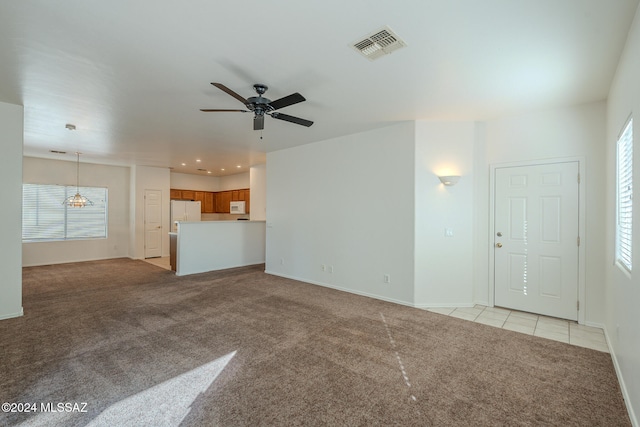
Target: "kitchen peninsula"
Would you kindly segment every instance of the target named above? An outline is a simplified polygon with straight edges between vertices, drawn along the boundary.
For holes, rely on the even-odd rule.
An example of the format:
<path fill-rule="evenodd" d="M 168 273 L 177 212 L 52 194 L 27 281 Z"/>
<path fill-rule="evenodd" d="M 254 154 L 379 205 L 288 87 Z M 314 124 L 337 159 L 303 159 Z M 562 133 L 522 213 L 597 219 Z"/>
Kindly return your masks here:
<path fill-rule="evenodd" d="M 180 276 L 230 268 L 265 263 L 265 237 L 266 225 L 265 221 L 246 221 L 230 220 L 226 221 L 178 222 L 176 232 L 170 233 L 171 246 L 171 263 L 176 275 Z"/>

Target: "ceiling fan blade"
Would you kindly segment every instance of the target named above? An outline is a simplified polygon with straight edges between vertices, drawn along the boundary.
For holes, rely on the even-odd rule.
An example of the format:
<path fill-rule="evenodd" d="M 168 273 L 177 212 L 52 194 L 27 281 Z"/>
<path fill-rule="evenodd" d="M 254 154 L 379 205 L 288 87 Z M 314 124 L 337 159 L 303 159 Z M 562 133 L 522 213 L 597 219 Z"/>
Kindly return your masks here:
<path fill-rule="evenodd" d="M 263 130 L 264 128 L 264 115 L 258 115 L 254 116 L 254 125 L 253 129 L 256 130 Z"/>
<path fill-rule="evenodd" d="M 248 112 L 248 110 L 232 109 L 200 109 L 200 111 L 205 112 Z"/>
<path fill-rule="evenodd" d="M 273 110 L 277 110 L 306 100 L 300 93 L 295 93 L 290 95 L 276 100 L 271 102 L 270 105 L 273 109 Z"/>
<path fill-rule="evenodd" d="M 282 120 L 300 125 L 307 126 L 305 127 L 309 127 L 315 122 L 304 119 L 284 114 L 276 112 L 275 112 L 271 114 L 272 117 L 277 119 Z"/>
<path fill-rule="evenodd" d="M 244 104 L 247 104 L 248 102 L 245 98 L 235 92 L 224 85 L 220 83 L 214 83 L 212 82 L 211 84 L 216 87 L 235 98 Z"/>

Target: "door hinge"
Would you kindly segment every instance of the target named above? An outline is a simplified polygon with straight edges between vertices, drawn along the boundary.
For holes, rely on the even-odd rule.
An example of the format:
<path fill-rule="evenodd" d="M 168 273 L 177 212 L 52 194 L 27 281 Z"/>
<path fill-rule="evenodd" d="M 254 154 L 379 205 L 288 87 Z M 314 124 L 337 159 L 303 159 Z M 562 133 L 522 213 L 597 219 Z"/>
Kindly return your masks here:
<path fill-rule="evenodd" d="M 578 236 L 577 239 L 577 246 L 580 246 L 581 242 L 580 236 Z"/>
<path fill-rule="evenodd" d="M 580 184 L 581 182 L 581 177 L 579 172 L 577 175 L 577 183 Z"/>
<path fill-rule="evenodd" d="M 580 303 L 578 299 L 577 304 L 577 309 L 579 312 L 580 308 Z"/>

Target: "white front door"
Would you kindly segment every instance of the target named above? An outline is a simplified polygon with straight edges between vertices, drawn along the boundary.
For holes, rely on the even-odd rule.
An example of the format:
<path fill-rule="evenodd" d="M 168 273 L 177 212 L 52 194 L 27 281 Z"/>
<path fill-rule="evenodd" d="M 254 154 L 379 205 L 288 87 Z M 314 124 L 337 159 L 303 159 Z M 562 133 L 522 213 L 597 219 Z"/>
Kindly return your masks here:
<path fill-rule="evenodd" d="M 547 164 L 499 168 L 495 168 L 494 278 L 495 282 L 494 303 L 498 306 L 577 321 L 578 311 L 579 212 L 579 162 L 564 162 Z"/>
<path fill-rule="evenodd" d="M 162 198 L 162 194 L 160 190 L 145 190 L 145 209 L 144 213 L 145 223 L 145 258 L 162 257 L 162 208 L 161 204 Z"/>

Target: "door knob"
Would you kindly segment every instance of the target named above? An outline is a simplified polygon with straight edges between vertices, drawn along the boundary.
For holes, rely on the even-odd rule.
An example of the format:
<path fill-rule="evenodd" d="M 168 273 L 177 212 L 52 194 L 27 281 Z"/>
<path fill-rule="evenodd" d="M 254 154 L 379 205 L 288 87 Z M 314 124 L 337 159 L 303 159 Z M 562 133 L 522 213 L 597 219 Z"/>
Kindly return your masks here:
<path fill-rule="evenodd" d="M 501 248 L 502 247 L 502 243 L 496 243 L 496 247 Z"/>

